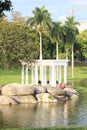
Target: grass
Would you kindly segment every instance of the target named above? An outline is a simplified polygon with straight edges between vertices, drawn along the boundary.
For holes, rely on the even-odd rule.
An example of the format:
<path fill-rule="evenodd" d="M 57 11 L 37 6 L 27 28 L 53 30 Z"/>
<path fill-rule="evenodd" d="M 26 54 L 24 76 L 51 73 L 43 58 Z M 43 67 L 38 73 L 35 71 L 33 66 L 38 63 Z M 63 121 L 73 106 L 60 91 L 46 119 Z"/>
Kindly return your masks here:
<path fill-rule="evenodd" d="M 79 91 L 87 91 L 87 89 L 86 85 L 83 86 L 82 84 L 78 84 L 78 82 L 82 80 L 87 79 L 87 63 L 77 63 L 79 64 L 75 64 L 74 73 L 74 77 L 72 80 L 71 74 L 72 76 L 71 71 L 71 66 L 68 67 L 68 82 L 76 88 L 74 89 L 77 89 Z M 0 70 L 0 84 L 1 86 L 6 84 L 13 83 L 21 83 L 21 70 Z M 29 84 L 31 82 L 31 78 L 30 71 L 29 72 Z"/>
<path fill-rule="evenodd" d="M 69 66 L 69 71 L 68 71 L 68 81 L 70 84 L 73 85 L 73 86 L 76 90 L 80 92 L 87 92 L 87 63 L 83 63 L 83 62 L 80 63 L 80 62 L 79 63 L 75 63 L 75 68 L 74 68 L 74 78 L 71 78 L 71 76 L 72 74 L 71 74 L 71 66 Z M 82 81 L 84 81 L 82 82 Z M 84 83 L 83 83 L 84 82 Z"/>
<path fill-rule="evenodd" d="M 19 70 L 0 70 L 0 85 L 2 85 L 16 82 L 19 83 L 21 83 L 21 71 Z"/>
<path fill-rule="evenodd" d="M 43 128 L 9 128 L 11 129 L 7 128 L 9 129 L 3 129 L 6 130 L 87 130 L 87 127 L 75 126 L 70 126 L 66 127 L 57 127 Z M 1 130 L 3 130 L 2 128 Z"/>

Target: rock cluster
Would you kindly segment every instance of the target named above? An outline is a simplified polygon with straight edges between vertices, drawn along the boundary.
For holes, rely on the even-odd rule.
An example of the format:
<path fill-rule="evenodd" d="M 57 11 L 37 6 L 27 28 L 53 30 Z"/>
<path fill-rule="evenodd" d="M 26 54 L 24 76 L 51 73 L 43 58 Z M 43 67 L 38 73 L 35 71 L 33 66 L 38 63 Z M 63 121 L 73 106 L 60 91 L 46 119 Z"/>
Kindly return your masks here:
<path fill-rule="evenodd" d="M 61 100 L 72 99 L 73 97 L 76 98 L 78 97 L 78 94 L 76 90 L 72 88 L 65 88 L 63 89 L 55 87 L 52 87 L 48 85 L 44 86 L 30 85 L 23 85 L 15 83 L 11 83 L 13 84 L 9 84 L 2 87 L 0 91 L 1 92 L 0 95 L 0 104 L 4 105 L 8 105 L 19 104 L 31 103 L 46 102 L 44 103 L 51 102 L 57 102 Z"/>

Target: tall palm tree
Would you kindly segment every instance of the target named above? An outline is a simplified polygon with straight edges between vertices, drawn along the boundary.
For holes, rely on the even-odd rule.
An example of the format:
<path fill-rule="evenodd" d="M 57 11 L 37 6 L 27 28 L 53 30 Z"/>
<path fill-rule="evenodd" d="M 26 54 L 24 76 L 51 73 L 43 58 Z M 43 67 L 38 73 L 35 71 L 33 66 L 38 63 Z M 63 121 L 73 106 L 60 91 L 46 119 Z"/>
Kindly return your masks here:
<path fill-rule="evenodd" d="M 29 25 L 38 31 L 40 39 L 40 60 L 42 60 L 42 33 L 46 32 L 45 33 L 50 29 L 48 28 L 50 28 L 52 23 L 51 19 L 50 14 L 45 8 L 43 5 L 41 8 L 36 7 L 34 11 L 33 9 L 33 13 L 34 17 L 30 17 L 27 22 Z M 42 73 L 42 66 L 40 66 L 40 79 L 41 81 Z"/>
<path fill-rule="evenodd" d="M 61 22 L 53 22 L 53 26 L 51 30 L 51 33 L 52 39 L 56 44 L 56 60 L 60 59 L 59 58 L 59 43 L 61 39 L 62 35 L 62 31 Z M 58 65 L 56 68 L 56 80 L 58 80 Z"/>
<path fill-rule="evenodd" d="M 55 43 L 56 41 L 56 60 L 60 59 L 59 58 L 59 46 L 58 48 L 60 40 L 62 36 L 62 33 L 61 22 L 53 22 L 53 27 L 51 31 L 51 35 L 54 41 Z"/>
<path fill-rule="evenodd" d="M 51 19 L 50 14 L 45 8 L 43 5 L 41 8 L 36 7 L 34 11 L 33 9 L 33 13 L 34 17 L 30 17 L 27 22 L 27 24 L 28 24 L 38 31 L 40 39 L 40 60 L 42 60 L 42 33 L 44 33 L 45 31 L 45 34 L 48 29 L 49 29 L 52 23 Z"/>
<path fill-rule="evenodd" d="M 74 76 L 74 45 L 76 37 L 77 33 L 78 35 L 78 30 L 76 26 L 76 25 L 79 23 L 74 21 L 74 16 L 71 17 L 68 17 L 66 22 L 65 20 L 66 34 L 66 41 L 67 43 L 71 43 L 72 49 L 71 48 L 72 54 L 72 79 Z"/>

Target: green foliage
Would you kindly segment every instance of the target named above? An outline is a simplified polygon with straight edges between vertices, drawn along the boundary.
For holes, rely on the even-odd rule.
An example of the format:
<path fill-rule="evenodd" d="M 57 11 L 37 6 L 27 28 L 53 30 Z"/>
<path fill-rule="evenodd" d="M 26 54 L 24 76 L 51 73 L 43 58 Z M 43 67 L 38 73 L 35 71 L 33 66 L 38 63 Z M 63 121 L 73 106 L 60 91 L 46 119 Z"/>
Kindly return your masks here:
<path fill-rule="evenodd" d="M 76 43 L 79 47 L 80 49 L 79 53 L 83 53 L 82 54 L 86 59 L 87 55 L 87 30 L 84 31 L 78 35 L 77 35 L 76 39 Z"/>
<path fill-rule="evenodd" d="M 5 1 L 1 0 L 0 1 L 0 19 L 5 15 L 4 11 L 10 11 L 12 8 L 12 2 L 9 0 L 3 0 Z"/>
<path fill-rule="evenodd" d="M 28 27 L 24 25 L 20 25 L 13 22 L 11 23 L 6 21 L 2 21 L 0 24 L 0 32 L 1 30 L 0 35 L 0 60 L 1 62 L 0 66 L 4 68 L 7 68 L 18 67 L 18 63 L 20 66 L 19 60 L 21 59 L 25 61 L 29 61 L 34 60 L 38 57 L 38 49 L 37 42 L 34 41 L 36 40 L 34 40 L 36 36 L 35 35 L 33 31 L 31 34 L 31 29 L 30 31 L 29 27 Z"/>
<path fill-rule="evenodd" d="M 54 97 L 50 95 L 49 94 L 48 99 L 54 100 Z"/>
<path fill-rule="evenodd" d="M 34 29 L 39 33 L 40 41 L 40 58 L 42 61 L 42 35 L 43 33 L 47 33 L 52 23 L 51 19 L 50 14 L 48 11 L 48 10 L 45 9 L 45 6 L 43 6 L 40 8 L 36 7 L 35 10 L 33 10 L 34 17 L 30 17 L 27 22 L 27 24 L 30 24 L 28 25 L 34 28 L 32 29 Z"/>
<path fill-rule="evenodd" d="M 65 20 L 65 25 L 63 26 L 64 30 L 64 42 L 67 44 L 74 44 L 77 33 L 78 35 L 78 30 L 76 26 L 77 24 L 78 26 L 78 23 L 74 21 L 74 17 L 68 17 L 66 21 Z"/>
<path fill-rule="evenodd" d="M 66 53 L 59 53 L 59 59 L 64 59 L 62 60 L 66 59 Z"/>
<path fill-rule="evenodd" d="M 11 16 L 13 17 L 11 18 L 13 22 L 21 24 L 25 24 L 26 22 L 26 18 L 24 18 L 20 12 L 14 11 L 16 12 L 13 12 Z"/>
<path fill-rule="evenodd" d="M 50 12 L 49 14 L 48 10 L 45 9 L 45 6 L 40 7 L 42 8 L 35 7 L 35 11 L 34 9 L 32 12 L 34 16 L 35 17 L 30 17 L 27 22 L 27 24 L 28 24 L 36 29 L 37 31 L 42 33 L 47 30 L 47 28 L 51 25 L 51 21 Z"/>
<path fill-rule="evenodd" d="M 68 57 L 70 60 L 71 56 L 71 47 L 73 43 L 74 45 L 74 53 L 75 58 L 78 58 L 87 57 L 87 30 L 86 30 L 77 36 L 77 39 L 76 36 L 78 32 L 76 25 L 77 23 L 75 22 L 73 17 L 67 18 L 67 20 L 64 25 L 60 25 L 62 24 L 59 22 L 55 22 L 53 23 L 51 19 L 50 14 L 45 8 L 43 5 L 41 8 L 36 7 L 35 10 L 33 10 L 34 17 L 29 18 L 27 22 L 28 22 L 29 25 L 28 26 L 25 24 L 26 20 L 26 18 L 22 17 L 22 15 L 18 12 L 14 12 L 12 15 L 12 22 L 9 22 L 4 19 L 4 20 L 0 22 L 0 67 L 3 68 L 17 68 L 21 65 L 20 64 L 19 60 L 31 61 L 39 58 L 39 52 L 41 56 L 42 51 L 43 53 L 43 59 L 55 59 L 59 57 L 59 60 L 60 59 L 64 59 Z M 30 27 L 32 26 L 33 28 Z M 65 54 L 66 52 L 66 56 Z"/>

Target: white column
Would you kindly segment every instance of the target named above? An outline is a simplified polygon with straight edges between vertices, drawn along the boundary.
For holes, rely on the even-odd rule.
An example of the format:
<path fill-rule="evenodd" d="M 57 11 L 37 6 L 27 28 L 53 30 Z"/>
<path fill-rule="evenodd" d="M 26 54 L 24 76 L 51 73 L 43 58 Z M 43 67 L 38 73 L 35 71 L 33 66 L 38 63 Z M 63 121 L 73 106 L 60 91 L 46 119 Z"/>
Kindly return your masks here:
<path fill-rule="evenodd" d="M 52 66 L 50 66 L 49 69 L 50 69 L 49 76 L 49 83 L 52 84 Z"/>
<path fill-rule="evenodd" d="M 56 86 L 56 68 L 53 64 L 50 71 L 50 83 L 52 86 Z"/>
<path fill-rule="evenodd" d="M 39 66 L 35 65 L 35 84 L 38 85 L 38 67 Z"/>
<path fill-rule="evenodd" d="M 67 65 L 65 63 L 64 68 L 64 83 L 67 83 Z"/>
<path fill-rule="evenodd" d="M 61 66 L 59 66 L 59 80 L 58 78 L 59 81 L 57 82 L 61 83 L 62 79 L 61 70 Z"/>
<path fill-rule="evenodd" d="M 22 79 L 21 83 L 24 84 L 24 65 L 22 63 L 22 73 L 21 71 L 22 75 L 21 73 L 21 79 Z"/>
<path fill-rule="evenodd" d="M 28 83 L 28 65 L 26 65 L 26 86 Z"/>
<path fill-rule="evenodd" d="M 32 74 L 32 84 L 35 84 L 35 68 L 32 68 L 31 72 Z"/>
<path fill-rule="evenodd" d="M 41 82 L 42 80 L 42 85 L 45 85 L 46 83 L 46 66 L 42 66 L 42 77 Z"/>

